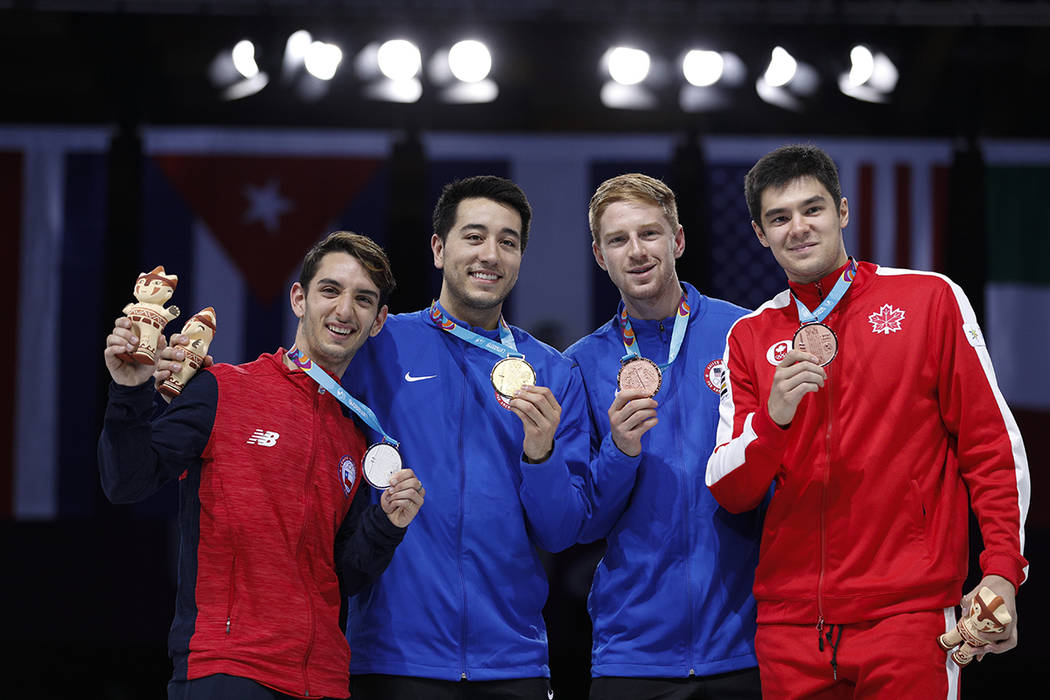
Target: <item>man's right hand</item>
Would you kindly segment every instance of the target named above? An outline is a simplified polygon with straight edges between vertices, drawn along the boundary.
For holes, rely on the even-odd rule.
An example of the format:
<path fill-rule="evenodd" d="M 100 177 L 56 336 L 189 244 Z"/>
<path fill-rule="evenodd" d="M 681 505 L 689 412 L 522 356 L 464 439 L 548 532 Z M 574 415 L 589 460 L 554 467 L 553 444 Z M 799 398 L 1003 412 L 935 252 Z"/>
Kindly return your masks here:
<path fill-rule="evenodd" d="M 641 436 L 658 423 L 657 412 L 658 403 L 648 395 L 644 389 L 621 390 L 615 397 L 608 411 L 614 444 L 625 454 L 632 457 L 638 456 L 641 452 Z"/>
<path fill-rule="evenodd" d="M 153 374 L 155 387 L 167 403 L 171 403 L 172 397 L 160 391 L 161 386 L 171 376 L 182 370 L 182 363 L 186 358 L 186 353 L 182 348 L 190 344 L 190 340 L 188 336 L 181 334 L 173 334 L 170 345 L 166 344 L 163 334 L 160 338 L 156 360 L 153 370 Z M 214 362 L 212 355 L 206 355 L 202 367 L 211 367 Z"/>
<path fill-rule="evenodd" d="M 104 357 L 105 363 L 115 384 L 127 386 L 137 386 L 146 382 L 153 373 L 155 367 L 121 359 L 119 355 L 133 353 L 138 346 L 139 339 L 134 332 L 131 320 L 126 317 L 120 317 L 115 322 L 112 332 L 107 336 Z M 159 347 L 163 347 L 164 339 L 162 335 L 159 340 Z"/>
<path fill-rule="evenodd" d="M 787 353 L 777 366 L 767 405 L 768 412 L 773 421 L 782 427 L 786 427 L 792 422 L 800 402 L 805 394 L 817 391 L 824 386 L 827 376 L 823 368 L 819 365 L 817 356 L 794 349 Z"/>

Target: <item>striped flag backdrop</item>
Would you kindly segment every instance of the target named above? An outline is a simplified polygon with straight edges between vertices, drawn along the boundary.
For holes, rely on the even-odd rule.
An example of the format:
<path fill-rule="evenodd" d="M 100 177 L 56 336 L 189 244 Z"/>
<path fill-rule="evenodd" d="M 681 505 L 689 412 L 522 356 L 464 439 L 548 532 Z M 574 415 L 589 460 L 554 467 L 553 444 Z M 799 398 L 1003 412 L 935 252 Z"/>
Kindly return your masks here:
<path fill-rule="evenodd" d="M 1 262 L 6 295 L 5 328 L 15 329 L 14 352 L 3 380 L 5 446 L 9 445 L 0 461 L 0 517 L 27 520 L 51 519 L 74 504 L 82 503 L 82 473 L 97 484 L 94 467 L 94 411 L 98 401 L 93 362 L 88 370 L 80 360 L 94 358 L 100 342 L 94 337 L 99 317 L 99 273 L 106 200 L 106 151 L 109 135 L 106 129 L 7 128 L 0 130 L 0 221 L 8 246 Z M 71 514 L 83 513 L 71 507 Z"/>
<path fill-rule="evenodd" d="M 985 335 L 1001 389 L 1017 420 L 1028 452 L 1034 495 L 1047 486 L 1045 466 L 1050 460 L 1050 373 L 1047 369 L 1046 350 L 1050 345 L 1050 223 L 1042 213 L 1046 194 L 1050 187 L 1050 142 L 1032 143 L 988 142 L 984 149 L 987 172 L 987 218 L 989 265 L 987 286 L 985 291 L 986 321 Z M 1029 524 L 1050 527 L 1050 511 L 1036 507 L 1030 511 Z"/>
<path fill-rule="evenodd" d="M 850 204 L 850 223 L 844 233 L 847 252 L 855 257 L 891 267 L 906 267 L 943 272 L 948 170 L 953 156 L 948 141 L 889 141 L 797 138 L 769 139 L 710 138 L 705 145 L 708 162 L 712 240 L 712 294 L 753 309 L 786 287 L 786 278 L 767 249 L 762 249 L 752 229 L 743 191 L 744 176 L 758 158 L 782 144 L 811 142 L 825 149 L 833 157 L 839 170 L 842 193 Z"/>

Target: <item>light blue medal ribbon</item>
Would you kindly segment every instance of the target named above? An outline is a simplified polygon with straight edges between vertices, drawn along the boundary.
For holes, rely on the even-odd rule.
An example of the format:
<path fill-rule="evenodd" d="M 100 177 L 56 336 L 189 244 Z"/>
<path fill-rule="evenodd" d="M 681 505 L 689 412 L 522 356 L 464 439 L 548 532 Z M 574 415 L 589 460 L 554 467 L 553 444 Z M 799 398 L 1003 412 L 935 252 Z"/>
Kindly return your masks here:
<path fill-rule="evenodd" d="M 670 367 L 676 358 L 683 341 L 691 311 L 687 299 L 687 295 L 683 292 L 677 310 L 669 350 L 667 363 L 655 365 L 662 371 Z M 621 334 L 626 353 L 621 359 L 621 363 L 641 357 L 637 340 L 628 316 L 625 304 L 621 301 L 619 307 L 619 311 Z"/>
<path fill-rule="evenodd" d="M 794 335 L 792 342 L 794 347 L 814 355 L 821 367 L 828 366 L 838 353 L 838 341 L 834 331 L 822 322 L 842 299 L 854 280 L 857 268 L 856 263 L 851 257 L 849 263 L 827 297 L 821 302 L 813 312 L 809 311 L 799 298 L 794 296 L 801 326 Z"/>
<path fill-rule="evenodd" d="M 500 315 L 498 325 L 500 338 L 498 342 L 469 330 L 457 324 L 446 316 L 435 299 L 430 308 L 430 315 L 432 320 L 440 329 L 502 358 L 496 363 L 490 376 L 496 399 L 503 408 L 511 410 L 509 402 L 521 387 L 535 382 L 536 376 L 534 368 L 525 360 L 525 356 L 517 350 L 511 329 Z"/>
<path fill-rule="evenodd" d="M 294 345 L 287 353 L 287 357 L 339 401 L 363 420 L 369 427 L 382 436 L 382 442 L 396 449 L 400 443 L 384 431 L 373 411 L 366 405 L 352 396 L 322 368 L 314 364 L 310 358 L 302 354 Z"/>
<path fill-rule="evenodd" d="M 794 296 L 799 316 L 800 323 L 804 325 L 821 322 L 827 317 L 844 295 L 854 280 L 857 268 L 857 262 L 850 257 L 850 262 L 828 295 L 817 307 L 812 313 L 797 296 Z"/>
<path fill-rule="evenodd" d="M 473 332 L 455 323 L 445 315 L 435 299 L 430 308 L 430 316 L 437 326 L 443 330 L 478 347 L 488 351 L 502 358 L 519 358 L 524 359 L 524 355 L 517 350 L 512 331 L 500 315 L 499 321 L 500 343 L 491 339 Z"/>

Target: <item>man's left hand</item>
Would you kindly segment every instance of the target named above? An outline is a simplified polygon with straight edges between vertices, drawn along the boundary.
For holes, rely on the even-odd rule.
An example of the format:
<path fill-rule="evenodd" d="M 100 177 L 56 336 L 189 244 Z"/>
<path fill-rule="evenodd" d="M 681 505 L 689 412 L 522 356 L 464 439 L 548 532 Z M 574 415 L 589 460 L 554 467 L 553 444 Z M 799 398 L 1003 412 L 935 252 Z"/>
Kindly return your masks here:
<path fill-rule="evenodd" d="M 999 654 L 1010 650 L 1018 645 L 1018 638 L 1017 625 L 1018 617 L 1016 606 L 1014 585 L 1004 578 L 997 575 L 987 575 L 969 592 L 964 595 L 960 603 L 963 615 L 968 614 L 974 597 L 982 586 L 986 586 L 1003 599 L 1006 608 L 1011 617 L 1011 621 L 1004 631 L 986 645 L 975 650 L 975 656 L 979 662 L 986 653 Z"/>
<path fill-rule="evenodd" d="M 533 462 L 542 462 L 553 452 L 553 442 L 560 420 L 561 408 L 549 388 L 528 385 L 519 390 L 509 403 L 511 410 L 522 420 L 525 435 L 523 443 L 523 450 L 526 458 Z"/>
<path fill-rule="evenodd" d="M 390 486 L 383 493 L 380 500 L 381 507 L 395 526 L 404 528 L 414 519 L 424 501 L 425 491 L 412 469 L 401 469 L 393 474 L 390 479 Z"/>

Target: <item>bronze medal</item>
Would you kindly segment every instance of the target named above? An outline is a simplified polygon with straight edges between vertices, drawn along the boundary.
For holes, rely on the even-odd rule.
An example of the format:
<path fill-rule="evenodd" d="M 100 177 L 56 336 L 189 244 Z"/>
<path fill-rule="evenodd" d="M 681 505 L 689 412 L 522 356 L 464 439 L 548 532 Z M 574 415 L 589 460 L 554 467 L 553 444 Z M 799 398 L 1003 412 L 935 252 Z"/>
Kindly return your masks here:
<path fill-rule="evenodd" d="M 494 365 L 490 375 L 491 383 L 498 395 L 510 399 L 524 386 L 536 384 L 536 374 L 534 368 L 522 357 L 509 357 L 501 360 Z"/>
<path fill-rule="evenodd" d="M 662 372 L 657 364 L 647 358 L 636 356 L 627 360 L 622 363 L 617 376 L 617 383 L 618 391 L 629 389 L 642 389 L 652 398 L 659 390 L 662 384 Z"/>
<path fill-rule="evenodd" d="M 385 489 L 389 487 L 391 476 L 402 468 L 402 461 L 399 451 L 394 446 L 384 442 L 371 445 L 367 450 L 363 459 L 363 474 L 367 482 L 376 489 Z"/>
<path fill-rule="evenodd" d="M 818 357 L 818 364 L 823 367 L 829 364 L 837 354 L 838 348 L 837 337 L 831 328 L 821 323 L 811 323 L 801 326 L 796 332 L 793 339 L 793 347 Z"/>

